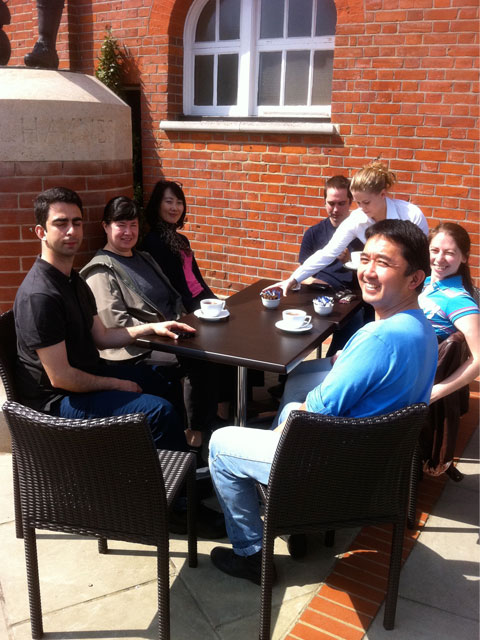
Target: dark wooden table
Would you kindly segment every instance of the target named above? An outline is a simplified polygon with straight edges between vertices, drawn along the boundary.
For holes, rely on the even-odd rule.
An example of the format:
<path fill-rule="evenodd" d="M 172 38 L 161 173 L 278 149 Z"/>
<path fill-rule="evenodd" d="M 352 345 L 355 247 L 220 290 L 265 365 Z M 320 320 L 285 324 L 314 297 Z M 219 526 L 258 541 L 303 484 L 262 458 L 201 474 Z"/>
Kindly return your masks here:
<path fill-rule="evenodd" d="M 137 339 L 136 344 L 147 348 L 238 367 L 237 401 L 235 423 L 244 426 L 246 422 L 246 401 L 247 395 L 246 378 L 247 368 L 286 374 L 296 367 L 307 355 L 319 345 L 342 323 L 348 320 L 362 305 L 360 297 L 348 304 L 336 303 L 333 312 L 327 316 L 320 316 L 314 312 L 312 300 L 319 295 L 319 291 L 303 285 L 299 292 L 290 292 L 287 297 L 283 297 L 277 309 L 268 309 L 263 306 L 258 293 L 266 286 L 273 283 L 269 280 L 261 280 L 226 299 L 226 307 L 231 314 L 227 319 L 212 322 L 197 318 L 193 313 L 182 317 L 182 321 L 196 328 L 197 332 L 193 338 L 174 340 L 156 336 L 148 336 Z M 312 330 L 302 333 L 287 333 L 276 328 L 275 323 L 282 318 L 282 311 L 288 308 L 298 308 L 306 310 L 312 317 Z"/>

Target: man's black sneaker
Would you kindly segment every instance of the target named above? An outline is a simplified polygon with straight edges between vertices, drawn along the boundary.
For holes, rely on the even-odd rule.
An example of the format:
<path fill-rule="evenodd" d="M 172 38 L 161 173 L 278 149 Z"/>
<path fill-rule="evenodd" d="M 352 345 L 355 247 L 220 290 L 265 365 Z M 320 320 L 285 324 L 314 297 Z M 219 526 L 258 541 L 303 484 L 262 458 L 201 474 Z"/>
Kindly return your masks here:
<path fill-rule="evenodd" d="M 293 534 L 287 537 L 287 546 L 289 554 L 292 558 L 297 559 L 303 558 L 307 552 L 307 538 L 306 534 Z"/>
<path fill-rule="evenodd" d="M 222 547 L 215 547 L 211 552 L 210 556 L 213 564 L 221 571 L 231 576 L 248 580 L 258 585 L 261 585 L 261 568 L 262 550 L 249 556 L 240 556 L 234 553 L 233 549 Z M 272 580 L 275 584 L 277 576 L 276 575 L 275 566 L 273 566 L 273 573 Z"/>

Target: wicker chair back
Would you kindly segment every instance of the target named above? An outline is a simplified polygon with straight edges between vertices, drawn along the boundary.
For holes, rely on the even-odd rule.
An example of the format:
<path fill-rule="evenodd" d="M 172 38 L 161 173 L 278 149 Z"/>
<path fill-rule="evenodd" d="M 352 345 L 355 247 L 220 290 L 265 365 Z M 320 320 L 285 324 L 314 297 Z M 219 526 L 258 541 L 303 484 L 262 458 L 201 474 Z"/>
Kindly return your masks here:
<path fill-rule="evenodd" d="M 15 401 L 19 400 L 15 387 L 15 369 L 17 356 L 16 345 L 16 337 L 13 310 L 11 309 L 0 315 L 0 376 L 4 386 L 7 399 Z"/>
<path fill-rule="evenodd" d="M 99 537 L 99 551 L 107 552 L 106 538 L 157 546 L 158 556 L 159 618 L 159 638 L 166 640 L 169 635 L 168 509 L 186 482 L 188 502 L 192 505 L 195 477 L 195 457 L 190 453 L 156 451 L 151 434 L 143 414 L 134 414 L 117 417 L 85 420 L 69 420 L 40 413 L 8 400 L 3 408 L 12 436 L 19 478 L 32 629 L 32 637 L 39 638 L 43 633 L 35 537 L 35 528 Z M 189 514 L 189 566 L 196 566 L 196 538 L 192 518 Z"/>
<path fill-rule="evenodd" d="M 430 475 L 436 476 L 448 471 L 452 464 L 461 416 L 468 412 L 469 404 L 469 387 L 467 385 L 429 405 L 429 419 L 426 428 L 422 431 L 420 439 L 423 461 L 423 470 Z M 463 332 L 457 331 L 440 343 L 438 350 L 438 364 L 434 384 L 440 383 L 460 367 L 468 358 L 470 354 Z"/>
<path fill-rule="evenodd" d="M 413 452 L 428 412 L 427 405 L 417 404 L 383 416 L 364 418 L 340 418 L 298 411 L 291 412 L 281 437 L 272 466 L 266 496 L 264 527 L 262 575 L 262 600 L 260 638 L 264 640 L 270 637 L 271 583 L 274 538 L 279 535 L 304 533 L 385 522 L 394 524 L 390 574 L 384 624 L 386 628 L 393 628 Z"/>

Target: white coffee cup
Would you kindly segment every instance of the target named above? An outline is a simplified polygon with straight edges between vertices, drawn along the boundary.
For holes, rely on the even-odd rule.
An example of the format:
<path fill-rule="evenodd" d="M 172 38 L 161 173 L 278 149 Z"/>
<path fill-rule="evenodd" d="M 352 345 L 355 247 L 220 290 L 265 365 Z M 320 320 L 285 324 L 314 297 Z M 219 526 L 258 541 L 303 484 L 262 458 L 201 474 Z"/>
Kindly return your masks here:
<path fill-rule="evenodd" d="M 288 309 L 284 310 L 282 314 L 283 320 L 287 328 L 294 329 L 300 328 L 307 325 L 311 322 L 311 316 L 307 315 L 306 311 L 298 309 Z"/>
<path fill-rule="evenodd" d="M 225 307 L 225 301 L 218 299 L 206 299 L 201 301 L 201 308 L 203 316 L 212 317 L 218 317 Z"/>
<path fill-rule="evenodd" d="M 351 252 L 351 261 L 354 266 L 358 267 L 358 266 L 360 263 L 360 259 L 362 252 L 363 251 L 353 251 L 355 252 Z"/>

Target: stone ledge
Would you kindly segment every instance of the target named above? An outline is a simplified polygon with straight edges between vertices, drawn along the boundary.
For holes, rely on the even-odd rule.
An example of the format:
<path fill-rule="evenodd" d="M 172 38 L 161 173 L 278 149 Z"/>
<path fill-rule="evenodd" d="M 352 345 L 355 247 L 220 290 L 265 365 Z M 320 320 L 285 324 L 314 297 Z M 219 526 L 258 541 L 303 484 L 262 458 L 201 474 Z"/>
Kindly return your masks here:
<path fill-rule="evenodd" d="M 267 122 L 261 121 L 225 120 L 192 120 L 178 121 L 162 120 L 160 123 L 160 129 L 167 131 L 190 131 L 244 133 L 283 133 L 304 134 L 335 135 L 339 133 L 337 127 L 330 123 L 294 122 L 271 121 Z"/>

